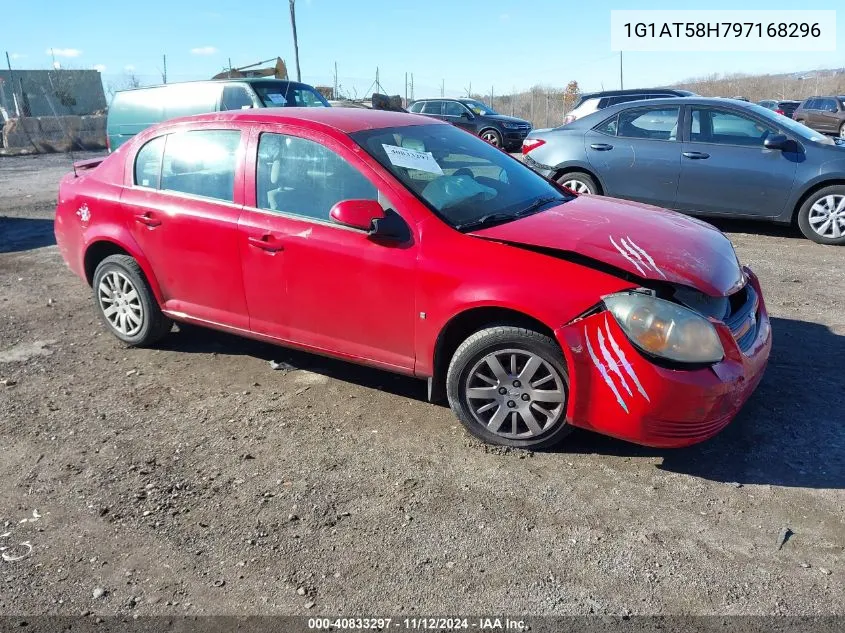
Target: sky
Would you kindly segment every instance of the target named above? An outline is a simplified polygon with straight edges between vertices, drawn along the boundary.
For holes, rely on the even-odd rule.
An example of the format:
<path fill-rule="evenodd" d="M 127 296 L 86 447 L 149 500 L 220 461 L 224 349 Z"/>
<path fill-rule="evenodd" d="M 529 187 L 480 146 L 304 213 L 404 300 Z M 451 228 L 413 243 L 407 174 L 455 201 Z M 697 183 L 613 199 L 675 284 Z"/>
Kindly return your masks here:
<path fill-rule="evenodd" d="M 711 0 L 706 4 L 680 1 L 610 2 L 591 0 L 295 0 L 302 80 L 313 85 L 333 85 L 335 63 L 341 89 L 362 98 L 373 85 L 378 67 L 382 90 L 391 94 L 405 94 L 405 73 L 414 74 L 414 97 L 439 96 L 442 85 L 446 96 L 459 96 L 467 92 L 504 94 L 538 85 L 560 87 L 575 79 L 584 91 L 619 88 L 619 53 L 610 49 L 610 9 L 679 9 L 683 8 L 732 9 L 840 9 L 837 19 L 837 51 L 756 53 L 717 52 L 630 52 L 623 54 L 624 87 L 656 86 L 714 73 L 779 73 L 845 66 L 845 4 L 840 0 L 746 0 L 742 3 Z M 243 3 L 188 0 L 145 0 L 141 4 L 86 0 L 29 0 L 5 6 L 0 51 L 8 51 L 14 69 L 76 68 L 97 68 L 103 73 L 104 83 L 123 84 L 131 73 L 145 83 L 161 83 L 162 55 L 167 55 L 168 81 L 209 78 L 231 64 L 235 67 L 281 56 L 295 78 L 294 52 L 288 2 L 257 0 Z"/>

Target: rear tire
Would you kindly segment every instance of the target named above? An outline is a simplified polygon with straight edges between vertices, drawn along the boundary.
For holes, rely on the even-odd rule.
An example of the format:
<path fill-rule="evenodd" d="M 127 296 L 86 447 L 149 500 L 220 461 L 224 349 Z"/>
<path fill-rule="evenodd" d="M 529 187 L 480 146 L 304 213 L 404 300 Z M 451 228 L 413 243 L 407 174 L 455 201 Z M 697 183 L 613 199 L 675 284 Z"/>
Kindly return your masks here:
<path fill-rule="evenodd" d="M 839 133 L 839 137 L 845 139 L 845 123 L 844 121 L 840 128 Z"/>
<path fill-rule="evenodd" d="M 95 270 L 92 284 L 96 309 L 100 318 L 112 334 L 129 346 L 148 346 L 156 342 L 169 333 L 172 327 L 172 321 L 163 314 L 137 261 L 128 255 L 112 255 L 102 260 Z"/>
<path fill-rule="evenodd" d="M 600 190 L 595 180 L 589 175 L 583 172 L 576 171 L 564 174 L 556 179 L 559 184 L 579 194 L 592 195 L 598 194 Z"/>
<path fill-rule="evenodd" d="M 471 434 L 487 443 L 529 449 L 548 448 L 560 442 L 572 430 L 566 421 L 569 381 L 561 350 L 552 338 L 533 330 L 510 326 L 496 326 L 480 330 L 466 339 L 454 353 L 447 372 L 446 383 L 448 401 L 454 413 Z"/>
<path fill-rule="evenodd" d="M 803 235 L 816 243 L 828 245 L 845 245 L 845 185 L 832 185 L 823 188 L 812 194 L 802 205 L 798 213 L 798 225 Z"/>

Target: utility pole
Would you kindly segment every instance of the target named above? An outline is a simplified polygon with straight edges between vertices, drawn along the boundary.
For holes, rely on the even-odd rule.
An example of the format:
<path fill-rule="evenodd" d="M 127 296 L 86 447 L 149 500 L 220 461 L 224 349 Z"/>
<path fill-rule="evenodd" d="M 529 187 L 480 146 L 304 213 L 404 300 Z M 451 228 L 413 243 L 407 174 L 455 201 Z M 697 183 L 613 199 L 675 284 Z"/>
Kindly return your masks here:
<path fill-rule="evenodd" d="M 408 104 L 408 74 L 406 70 L 405 75 L 405 102 L 404 104 L 406 108 Z"/>
<path fill-rule="evenodd" d="M 441 82 L 441 97 L 442 99 L 445 95 L 445 79 L 442 79 Z"/>
<path fill-rule="evenodd" d="M 623 66 L 622 51 L 620 50 L 619 64 L 620 80 L 620 90 L 624 89 L 623 76 Z"/>
<path fill-rule="evenodd" d="M 338 93 L 338 78 L 337 67 L 337 63 L 335 60 L 334 65 L 334 86 L 333 95 L 334 99 L 338 99 L 339 98 Z"/>
<path fill-rule="evenodd" d="M 410 75 L 410 80 L 411 98 L 412 102 L 415 98 L 414 87 L 414 80 L 413 71 Z"/>
<path fill-rule="evenodd" d="M 490 105 L 491 109 L 495 110 L 494 103 L 494 89 L 492 85 L 491 87 L 491 100 Z"/>
<path fill-rule="evenodd" d="M 166 54 L 163 54 L 163 64 L 162 79 L 164 84 L 167 84 L 167 71 L 166 58 Z"/>
<path fill-rule="evenodd" d="M 297 82 L 301 81 L 300 63 L 299 56 L 297 32 L 296 28 L 295 9 L 295 0 L 289 0 L 291 22 L 295 52 L 295 58 L 297 74 Z"/>
<path fill-rule="evenodd" d="M 228 58 L 228 65 L 227 78 L 231 78 L 231 74 L 232 68 L 231 58 Z"/>
<path fill-rule="evenodd" d="M 516 87 L 514 86 L 512 87 L 511 100 L 511 116 L 514 116 L 515 111 L 515 107 Z"/>

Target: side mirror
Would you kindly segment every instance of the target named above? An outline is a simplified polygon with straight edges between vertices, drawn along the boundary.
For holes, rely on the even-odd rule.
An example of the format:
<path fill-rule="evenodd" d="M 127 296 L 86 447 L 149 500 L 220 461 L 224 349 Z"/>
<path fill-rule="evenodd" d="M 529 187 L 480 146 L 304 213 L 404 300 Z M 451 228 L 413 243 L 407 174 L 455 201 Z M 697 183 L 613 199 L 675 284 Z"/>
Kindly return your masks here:
<path fill-rule="evenodd" d="M 460 116 L 460 117 L 465 119 L 470 120 L 474 118 L 473 114 L 467 111 L 463 111 Z"/>
<path fill-rule="evenodd" d="M 340 201 L 335 204 L 330 211 L 330 216 L 333 221 L 341 225 L 370 233 L 374 230 L 376 222 L 384 218 L 385 214 L 380 204 L 376 200 L 354 199 Z"/>
<path fill-rule="evenodd" d="M 776 134 L 766 138 L 764 141 L 764 146 L 766 149 L 781 150 L 789 149 L 791 143 L 789 138 L 783 134 Z"/>

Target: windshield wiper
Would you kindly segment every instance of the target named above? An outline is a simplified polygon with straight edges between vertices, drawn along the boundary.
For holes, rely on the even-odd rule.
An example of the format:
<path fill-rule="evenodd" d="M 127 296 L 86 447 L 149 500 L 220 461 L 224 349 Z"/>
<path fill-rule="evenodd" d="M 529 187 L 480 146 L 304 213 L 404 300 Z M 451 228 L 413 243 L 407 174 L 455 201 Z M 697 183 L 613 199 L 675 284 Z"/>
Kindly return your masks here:
<path fill-rule="evenodd" d="M 497 212 L 484 215 L 476 219 L 455 225 L 456 230 L 464 230 L 472 228 L 476 228 L 499 222 L 505 222 L 516 219 L 518 216 L 514 214 Z"/>
<path fill-rule="evenodd" d="M 532 204 L 516 213 L 514 217 L 523 217 L 538 211 L 543 207 L 553 202 L 565 202 L 567 199 L 557 196 L 548 196 L 536 199 Z"/>
<path fill-rule="evenodd" d="M 501 213 L 503 212 L 490 213 L 473 220 L 455 225 L 455 229 L 462 230 L 484 226 L 496 223 L 512 221 L 535 213 L 548 204 L 559 201 L 563 202 L 566 199 L 555 196 L 537 198 L 532 204 L 525 208 L 514 213 Z"/>

